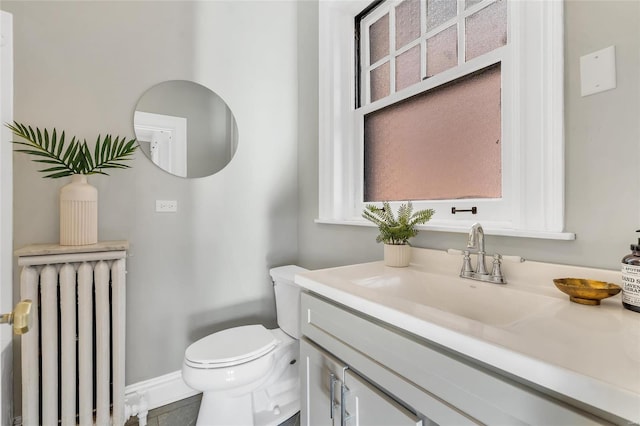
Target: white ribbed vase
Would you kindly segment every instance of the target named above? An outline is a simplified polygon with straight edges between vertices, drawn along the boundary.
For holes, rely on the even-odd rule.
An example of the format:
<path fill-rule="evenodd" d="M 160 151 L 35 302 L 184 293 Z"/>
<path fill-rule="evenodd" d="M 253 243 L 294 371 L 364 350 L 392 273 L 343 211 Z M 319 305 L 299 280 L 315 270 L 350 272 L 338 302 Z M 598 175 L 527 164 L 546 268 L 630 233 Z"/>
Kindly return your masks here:
<path fill-rule="evenodd" d="M 386 266 L 397 267 L 408 267 L 411 259 L 411 246 L 407 245 L 398 245 L 384 244 L 384 263 Z"/>
<path fill-rule="evenodd" d="M 98 239 L 97 219 L 98 213 L 97 203 L 98 201 L 98 193 L 97 189 L 87 183 L 87 177 L 84 175 L 77 174 L 71 176 L 71 182 L 60 189 L 60 195 L 59 199 L 60 207 L 60 245 L 72 246 L 93 244 L 97 243 Z"/>

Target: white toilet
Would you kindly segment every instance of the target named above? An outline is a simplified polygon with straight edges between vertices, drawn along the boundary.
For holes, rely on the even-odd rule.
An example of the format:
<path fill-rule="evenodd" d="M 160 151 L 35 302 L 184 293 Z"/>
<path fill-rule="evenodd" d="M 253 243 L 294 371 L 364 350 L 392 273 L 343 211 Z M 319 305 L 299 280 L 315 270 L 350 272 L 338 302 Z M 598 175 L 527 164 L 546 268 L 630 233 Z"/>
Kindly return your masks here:
<path fill-rule="evenodd" d="M 195 342 L 186 349 L 182 371 L 182 376 L 185 383 L 195 390 L 202 391 L 203 395 L 196 426 L 277 426 L 300 410 L 300 391 L 298 365 L 300 327 L 299 323 L 300 307 L 300 289 L 294 282 L 295 274 L 306 270 L 297 266 L 290 265 L 271 269 L 270 274 L 274 283 L 278 324 L 280 328 L 270 330 L 259 324 L 231 328 L 214 333 Z"/>

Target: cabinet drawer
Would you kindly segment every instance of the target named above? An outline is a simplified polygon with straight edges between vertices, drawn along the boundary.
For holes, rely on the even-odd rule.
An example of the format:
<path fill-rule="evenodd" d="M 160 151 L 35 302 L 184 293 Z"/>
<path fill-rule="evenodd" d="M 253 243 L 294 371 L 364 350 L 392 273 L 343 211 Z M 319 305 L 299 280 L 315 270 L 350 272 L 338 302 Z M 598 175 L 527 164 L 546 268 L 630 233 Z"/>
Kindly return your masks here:
<path fill-rule="evenodd" d="M 301 315 L 303 334 L 378 384 L 433 421 L 440 424 L 468 424 L 472 423 L 497 424 L 550 424 L 577 425 L 600 424 L 605 422 L 513 380 L 489 370 L 435 344 L 408 334 L 396 328 L 309 293 L 303 293 Z"/>

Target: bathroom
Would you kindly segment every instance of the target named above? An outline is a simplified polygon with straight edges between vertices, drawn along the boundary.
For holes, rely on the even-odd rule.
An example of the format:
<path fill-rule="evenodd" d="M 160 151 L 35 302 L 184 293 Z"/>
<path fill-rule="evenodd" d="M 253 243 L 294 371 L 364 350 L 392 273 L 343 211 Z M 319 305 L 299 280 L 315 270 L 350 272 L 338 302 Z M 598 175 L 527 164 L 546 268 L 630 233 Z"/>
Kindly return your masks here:
<path fill-rule="evenodd" d="M 98 132 L 133 136 L 132 114 L 143 91 L 162 81 L 180 79 L 196 81 L 212 89 L 226 101 L 237 118 L 239 145 L 231 164 L 213 176 L 187 180 L 164 173 L 138 152 L 129 169 L 90 179 L 99 192 L 99 239 L 128 240 L 126 380 L 127 386 L 165 376 L 180 370 L 186 346 L 205 335 L 232 326 L 259 322 L 275 328 L 275 307 L 268 269 L 277 265 L 294 264 L 313 269 L 382 259 L 382 247 L 375 243 L 375 228 L 315 223 L 318 213 L 318 1 L 95 2 L 91 1 L 53 2 L 2 1 L 0 8 L 14 15 L 14 118 L 35 125 L 68 129 L 91 140 Z M 640 182 L 636 173 L 640 143 L 640 4 L 635 1 L 597 1 L 566 1 L 564 9 L 565 231 L 575 233 L 577 239 L 568 241 L 487 235 L 487 251 L 518 255 L 536 261 L 618 269 L 640 220 Z M 58 239 L 57 189 L 64 183 L 40 177 L 37 165 L 18 153 L 13 157 L 13 249 L 34 243 L 53 242 Z M 580 95 L 579 57 L 615 44 L 617 88 L 586 97 Z M 423 231 L 411 242 L 418 247 L 443 249 L 464 247 L 466 234 Z M 155 200 L 178 200 L 176 213 L 155 213 Z"/>

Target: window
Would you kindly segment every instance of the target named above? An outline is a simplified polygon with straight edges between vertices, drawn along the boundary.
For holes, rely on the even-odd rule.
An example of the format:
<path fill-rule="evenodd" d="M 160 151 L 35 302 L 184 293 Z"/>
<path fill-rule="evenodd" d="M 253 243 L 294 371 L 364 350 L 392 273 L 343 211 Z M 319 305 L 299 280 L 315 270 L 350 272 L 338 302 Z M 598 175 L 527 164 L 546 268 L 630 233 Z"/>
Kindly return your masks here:
<path fill-rule="evenodd" d="M 468 74 L 471 70 L 466 64 L 481 56 L 507 45 L 507 0 L 459 3 L 453 0 L 405 0 L 398 2 L 388 0 L 377 3 L 372 10 L 368 10 L 356 17 L 355 27 L 360 44 L 357 52 L 358 72 L 361 76 L 360 80 L 358 105 L 365 105 L 398 92 L 407 87 L 456 67 L 461 67 L 457 73 L 450 73 L 438 85 L 457 76 Z M 481 63 L 494 63 L 503 59 L 503 51 L 485 59 Z"/>
<path fill-rule="evenodd" d="M 467 232 L 471 223 L 479 220 L 490 234 L 572 239 L 574 234 L 564 233 L 562 2 L 516 2 L 509 0 L 423 0 L 384 1 L 371 5 L 366 2 L 320 1 L 320 200 L 319 222 L 361 224 L 360 214 L 366 202 L 412 200 L 417 208 L 435 208 L 436 214 L 426 229 Z M 452 214 L 452 207 L 464 210 L 477 207 L 477 213 Z"/>
<path fill-rule="evenodd" d="M 356 60 L 360 98 L 355 100 L 363 117 L 363 198 L 364 202 L 398 200 L 445 200 L 490 199 L 494 201 L 491 217 L 495 218 L 498 212 L 495 204 L 509 205 L 508 193 L 503 201 L 502 184 L 502 130 L 501 111 L 502 79 L 501 62 L 508 61 L 506 0 L 467 3 L 448 0 L 404 0 L 400 2 L 385 0 L 355 18 L 356 33 L 360 37 Z M 419 94 L 408 93 L 405 89 L 413 86 Z M 430 80 L 438 74 L 441 78 L 434 83 Z"/>

